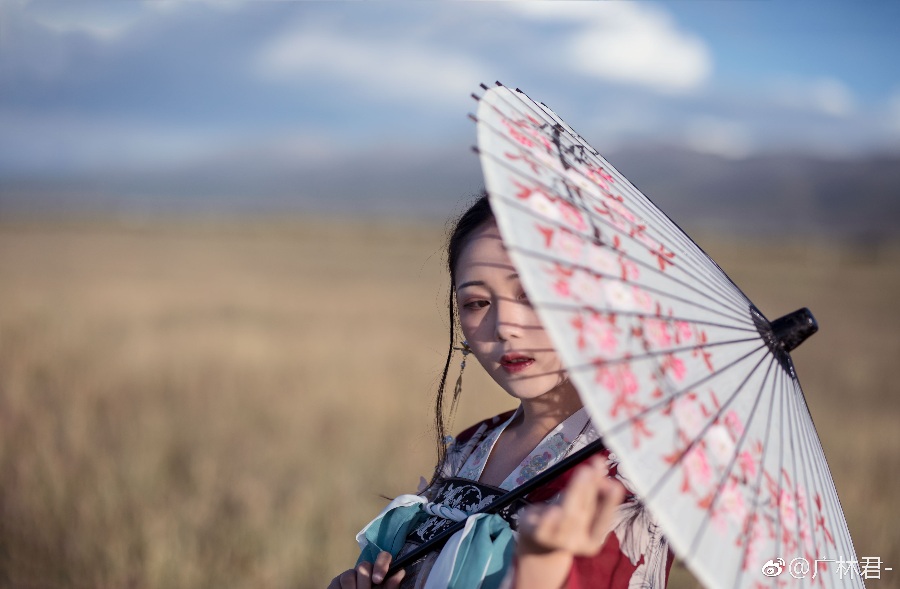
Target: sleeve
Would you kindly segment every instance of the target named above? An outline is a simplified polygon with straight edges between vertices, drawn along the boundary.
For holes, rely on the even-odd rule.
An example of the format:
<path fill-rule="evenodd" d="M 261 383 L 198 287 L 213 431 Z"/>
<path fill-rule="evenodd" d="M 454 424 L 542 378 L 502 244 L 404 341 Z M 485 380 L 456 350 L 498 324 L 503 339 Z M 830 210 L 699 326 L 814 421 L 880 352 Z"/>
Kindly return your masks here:
<path fill-rule="evenodd" d="M 576 557 L 565 589 L 584 589 L 588 588 L 621 589 L 637 588 L 646 589 L 662 589 L 666 587 L 669 573 L 674 558 L 662 530 L 642 503 L 633 498 L 620 506 L 612 530 L 600 552 L 592 557 Z"/>
<path fill-rule="evenodd" d="M 633 562 L 624 552 L 615 533 L 611 533 L 598 554 L 591 557 L 575 557 L 564 589 L 627 589 L 631 587 L 646 589 L 665 589 L 674 556 L 667 546 L 662 546 L 662 551 L 654 554 L 641 554 L 637 562 Z M 653 567 L 651 562 L 657 558 L 657 554 L 664 556 L 664 562 L 659 562 L 661 566 Z"/>

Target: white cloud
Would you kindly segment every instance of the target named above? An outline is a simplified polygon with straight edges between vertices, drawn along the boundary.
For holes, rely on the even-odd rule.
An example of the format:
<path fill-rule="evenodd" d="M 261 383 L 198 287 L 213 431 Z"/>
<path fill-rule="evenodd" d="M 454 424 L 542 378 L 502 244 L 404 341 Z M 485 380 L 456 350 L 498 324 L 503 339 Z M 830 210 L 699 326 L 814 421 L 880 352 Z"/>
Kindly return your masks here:
<path fill-rule="evenodd" d="M 465 56 L 436 48 L 402 37 L 390 39 L 364 39 L 326 30 L 320 22 L 318 27 L 306 25 L 291 30 L 266 44 L 257 57 L 256 64 L 259 72 L 270 79 L 292 82 L 301 80 L 303 76 L 311 74 L 348 80 L 367 93 L 359 98 L 387 98 L 393 100 L 425 99 L 455 103 L 467 96 L 466 91 L 488 76 L 481 64 Z"/>
<path fill-rule="evenodd" d="M 525 2 L 510 4 L 511 9 L 527 17 L 548 22 L 566 22 L 575 27 L 566 41 L 568 65 L 575 72 L 613 82 L 638 85 L 662 93 L 682 93 L 698 89 L 710 78 L 713 66 L 711 53 L 703 39 L 679 29 L 669 14 L 657 6 L 640 3 L 614 2 Z"/>
<path fill-rule="evenodd" d="M 821 112 L 834 116 L 845 116 L 851 114 L 854 109 L 854 101 L 852 93 L 849 88 L 839 81 L 831 78 L 828 78 L 815 81 L 812 85 L 810 94 L 813 105 Z"/>
<path fill-rule="evenodd" d="M 19 0 L 19 4 L 30 19 L 47 29 L 56 33 L 81 33 L 101 42 L 114 42 L 124 37 L 143 21 L 159 16 L 173 20 L 178 18 L 180 13 L 193 9 L 231 13 L 237 12 L 242 5 L 241 0 L 187 0 L 165 1 L 123 2 L 103 2 L 76 0 L 61 2 L 40 3 L 29 0 Z"/>
<path fill-rule="evenodd" d="M 109 3 L 87 3 L 74 2 L 65 4 L 55 4 L 51 6 L 24 3 L 25 11 L 35 22 L 56 33 L 80 33 L 85 34 L 99 41 L 113 41 L 120 38 L 126 33 L 142 18 L 146 15 L 144 4 L 127 2 Z"/>
<path fill-rule="evenodd" d="M 785 107 L 806 110 L 834 117 L 846 117 L 851 115 L 856 111 L 854 95 L 851 90 L 841 81 L 831 77 L 825 77 L 811 80 L 791 79 L 777 80 L 773 85 L 775 102 Z"/>
<path fill-rule="evenodd" d="M 749 133 L 745 125 L 737 122 L 713 117 L 696 117 L 686 127 L 684 140 L 687 147 L 701 153 L 711 154 L 730 159 L 743 159 L 752 153 L 753 149 Z"/>
<path fill-rule="evenodd" d="M 228 12 L 235 12 L 244 4 L 249 3 L 241 0 L 180 0 L 176 1 L 152 1 L 143 3 L 150 8 L 161 13 L 173 13 L 188 8 L 197 6 L 201 6 L 205 9 L 210 9 Z"/>

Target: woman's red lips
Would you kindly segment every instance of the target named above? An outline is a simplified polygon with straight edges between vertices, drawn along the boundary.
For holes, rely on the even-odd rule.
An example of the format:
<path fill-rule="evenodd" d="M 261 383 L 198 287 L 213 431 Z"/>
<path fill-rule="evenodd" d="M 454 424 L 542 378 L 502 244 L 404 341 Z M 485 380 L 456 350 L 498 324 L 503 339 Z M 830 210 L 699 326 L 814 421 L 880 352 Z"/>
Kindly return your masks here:
<path fill-rule="evenodd" d="M 512 353 L 503 355 L 500 359 L 500 364 L 503 369 L 510 373 L 516 373 L 524 370 L 531 366 L 534 362 L 534 359 L 522 354 Z"/>

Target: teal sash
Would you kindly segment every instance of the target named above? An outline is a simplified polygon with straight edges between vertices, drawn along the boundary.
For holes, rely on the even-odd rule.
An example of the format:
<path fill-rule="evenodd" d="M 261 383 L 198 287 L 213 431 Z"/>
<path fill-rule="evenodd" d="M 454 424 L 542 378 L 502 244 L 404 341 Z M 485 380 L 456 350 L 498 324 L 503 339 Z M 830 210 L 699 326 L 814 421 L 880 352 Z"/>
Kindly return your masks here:
<path fill-rule="evenodd" d="M 425 589 L 498 589 L 512 560 L 515 548 L 514 535 L 507 522 L 497 514 L 474 514 L 467 519 L 465 528 L 452 536 L 442 550 L 429 575 Z M 374 561 L 380 551 L 387 551 L 395 558 L 404 545 L 408 534 L 429 516 L 422 508 L 422 502 L 409 505 L 399 505 L 386 510 L 363 530 L 360 540 L 364 545 L 357 563 Z"/>

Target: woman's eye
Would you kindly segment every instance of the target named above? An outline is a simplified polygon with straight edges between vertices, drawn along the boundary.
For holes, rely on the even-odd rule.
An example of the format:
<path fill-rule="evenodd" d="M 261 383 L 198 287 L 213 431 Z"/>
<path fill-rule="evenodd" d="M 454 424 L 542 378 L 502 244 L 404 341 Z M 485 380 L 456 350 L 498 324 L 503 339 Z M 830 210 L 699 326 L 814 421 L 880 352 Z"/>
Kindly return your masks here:
<path fill-rule="evenodd" d="M 488 306 L 489 302 L 486 300 L 475 300 L 464 303 L 463 307 L 467 309 L 474 310 L 480 309 Z"/>

